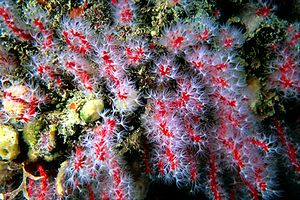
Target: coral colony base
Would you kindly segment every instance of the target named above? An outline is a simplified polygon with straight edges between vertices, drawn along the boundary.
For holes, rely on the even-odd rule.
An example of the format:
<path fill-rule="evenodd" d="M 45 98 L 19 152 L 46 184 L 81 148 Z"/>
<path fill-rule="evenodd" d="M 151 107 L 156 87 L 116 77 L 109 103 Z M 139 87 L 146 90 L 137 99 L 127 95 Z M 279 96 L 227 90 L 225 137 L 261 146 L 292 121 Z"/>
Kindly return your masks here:
<path fill-rule="evenodd" d="M 300 34 L 299 23 L 290 23 L 276 16 L 276 6 L 266 1 L 233 1 L 241 11 L 225 22 L 226 17 L 222 16 L 222 10 L 227 11 L 218 1 L 170 1 L 166 0 L 148 1 L 115 0 L 109 1 L 58 1 L 31 0 L 27 1 L 5 1 L 0 4 L 0 30 L 1 34 L 0 65 L 1 76 L 0 145 L 0 185 L 1 199 L 113 199 L 118 200 L 155 198 L 147 196 L 149 182 L 176 186 L 180 190 L 186 191 L 186 198 L 205 194 L 208 199 L 278 199 L 287 194 L 281 190 L 278 173 L 288 174 L 292 183 L 298 186 L 300 169 L 299 152 L 299 135 L 294 130 L 299 130 L 299 112 L 296 118 L 284 121 L 289 105 L 299 110 L 300 72 L 299 64 Z"/>

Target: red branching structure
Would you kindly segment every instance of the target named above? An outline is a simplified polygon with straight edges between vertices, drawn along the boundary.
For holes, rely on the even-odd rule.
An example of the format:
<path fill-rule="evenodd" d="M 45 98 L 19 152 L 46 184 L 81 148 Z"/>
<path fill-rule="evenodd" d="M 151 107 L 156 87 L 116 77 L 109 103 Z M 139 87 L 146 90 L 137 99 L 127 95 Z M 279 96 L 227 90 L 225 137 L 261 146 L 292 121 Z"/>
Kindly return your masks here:
<path fill-rule="evenodd" d="M 113 150 L 113 144 L 112 139 L 117 130 L 118 125 L 114 118 L 105 117 L 105 122 L 101 125 L 95 127 L 90 136 L 87 137 L 83 146 L 77 147 L 74 155 L 71 157 L 66 176 L 67 178 L 66 186 L 72 190 L 83 187 L 87 184 L 88 195 L 90 199 L 95 198 L 95 193 L 101 196 L 102 199 L 111 198 L 121 200 L 130 199 L 130 186 L 128 184 L 130 180 L 122 167 L 121 169 L 121 161 Z M 93 186 L 90 184 L 93 179 L 98 182 L 98 186 Z M 101 191 L 98 190 L 101 185 Z M 98 191 L 94 191 L 97 187 Z"/>
<path fill-rule="evenodd" d="M 127 0 L 113 0 L 111 4 L 114 15 L 114 24 L 95 30 L 82 13 L 80 18 L 63 16 L 59 30 L 52 30 L 47 22 L 47 18 L 36 16 L 31 19 L 32 34 L 18 27 L 8 8 L 0 6 L 0 15 L 3 22 L 17 38 L 24 40 L 32 40 L 38 53 L 32 56 L 28 71 L 29 77 L 34 77 L 50 90 L 61 91 L 63 87 L 71 86 L 75 90 L 92 98 L 107 98 L 108 106 L 107 110 L 99 114 L 101 119 L 90 123 L 80 123 L 78 138 L 66 142 L 70 149 L 67 161 L 54 185 L 46 165 L 36 165 L 40 177 L 27 180 L 21 185 L 25 197 L 29 196 L 33 199 L 70 198 L 93 199 L 114 199 L 118 200 L 135 199 L 135 182 L 126 166 L 126 158 L 118 152 L 118 148 L 123 146 L 127 138 L 138 126 L 142 130 L 139 168 L 144 168 L 143 174 L 153 181 L 160 181 L 166 184 L 175 184 L 180 188 L 189 189 L 195 196 L 201 189 L 210 199 L 268 199 L 277 196 L 275 159 L 279 151 L 288 161 L 287 167 L 298 176 L 300 171 L 299 146 L 289 137 L 287 129 L 277 118 L 273 126 L 275 130 L 262 130 L 259 119 L 253 114 L 249 106 L 252 102 L 245 73 L 237 53 L 244 44 L 245 39 L 242 32 L 229 24 L 221 25 L 205 15 L 187 22 L 178 21 L 166 27 L 159 33 L 152 32 L 158 38 L 141 36 L 137 37 L 129 34 L 139 27 L 135 22 L 137 17 L 134 2 Z M 298 25 L 286 27 L 287 37 L 274 52 L 276 57 L 270 64 L 270 72 L 266 88 L 275 92 L 281 99 L 299 101 L 299 43 L 300 37 Z M 18 112 L 11 106 L 5 106 L 1 111 L 21 124 L 29 122 L 37 117 L 42 100 L 39 96 L 38 88 L 24 88 L 22 92 L 13 92 L 1 86 L 1 101 L 19 105 L 22 109 Z M 48 131 L 40 132 L 41 139 L 36 148 L 50 152 L 55 149 L 48 139 Z M 267 5 L 261 5 L 253 14 L 263 18 L 270 18 L 272 8 Z M 175 10 L 188 5 L 188 1 L 170 1 L 166 6 L 173 6 Z M 7 59 L 2 59 L 7 71 L 11 64 Z M 91 6 L 85 1 L 85 11 Z M 101 89 L 108 93 L 103 96 Z M 130 127 L 126 126 L 128 119 Z"/>
<path fill-rule="evenodd" d="M 289 160 L 290 160 L 290 162 L 296 171 L 300 172 L 300 163 L 299 159 L 298 159 L 296 154 L 297 150 L 292 143 L 288 141 L 287 137 L 283 128 L 281 124 L 277 119 L 275 122 L 275 127 L 280 141 L 284 149 L 285 150 Z"/>
<path fill-rule="evenodd" d="M 87 51 L 91 48 L 91 44 L 90 43 L 86 38 L 86 36 L 78 31 L 72 30 L 71 28 L 70 33 L 66 31 L 63 31 L 63 35 L 65 38 L 66 42 L 73 51 L 83 54 L 83 55 L 87 53 Z M 72 42 L 72 38 L 74 40 L 78 39 L 80 44 L 78 45 L 74 44 L 74 42 Z"/>
<path fill-rule="evenodd" d="M 37 112 L 37 108 L 38 106 L 41 102 L 41 100 L 30 91 L 28 87 L 24 86 L 20 87 L 23 89 L 19 89 L 19 93 L 16 85 L 11 87 L 3 91 L 2 96 L 3 94 L 3 100 L 8 103 L 7 109 L 11 110 L 11 108 L 10 108 L 13 103 L 17 104 L 21 107 L 20 111 L 19 111 L 15 113 L 12 111 L 11 115 L 13 115 L 12 118 L 16 118 L 18 120 L 23 123 L 29 122 L 32 118 L 36 116 Z M 17 94 L 22 93 L 23 93 L 21 96 L 17 95 Z M 13 93 L 18 93 L 16 94 Z"/>
<path fill-rule="evenodd" d="M 266 17 L 270 14 L 271 10 L 268 6 L 263 6 L 261 7 L 256 9 L 256 14 L 257 16 Z"/>
<path fill-rule="evenodd" d="M 65 62 L 65 65 L 68 71 L 70 71 L 79 81 L 82 85 L 87 91 L 91 91 L 93 90 L 93 86 L 91 78 L 89 72 L 84 68 L 87 66 L 83 66 L 81 63 L 74 61 L 76 60 L 69 60 Z"/>
<path fill-rule="evenodd" d="M 31 35 L 31 34 L 24 30 L 18 27 L 14 20 L 12 15 L 9 11 L 8 9 L 3 6 L 1 6 L 0 9 L 0 15 L 3 19 L 5 23 L 6 23 L 8 28 L 18 37 L 24 40 L 29 40 L 33 39 Z"/>
<path fill-rule="evenodd" d="M 216 161 L 214 155 L 212 155 L 210 159 L 210 185 L 213 195 L 215 199 L 216 200 L 221 200 L 222 198 L 220 192 L 218 190 L 218 185 L 216 175 L 217 171 L 216 166 Z"/>
<path fill-rule="evenodd" d="M 42 21 L 37 18 L 35 18 L 33 22 L 36 27 L 38 28 L 41 33 L 43 37 L 42 45 L 41 43 L 43 49 L 48 49 L 52 47 L 53 45 L 53 33 L 49 30 L 47 30 L 44 26 Z"/>
<path fill-rule="evenodd" d="M 54 81 L 55 86 L 60 86 L 62 82 L 62 81 L 58 74 L 53 68 L 52 66 L 45 64 L 46 65 L 41 64 L 37 66 L 37 71 L 39 76 L 46 81 L 48 79 L 50 79 L 50 81 Z"/>
<path fill-rule="evenodd" d="M 37 199 L 40 200 L 44 200 L 48 199 L 50 194 L 49 193 L 50 187 L 47 174 L 43 167 L 40 165 L 38 166 L 38 170 L 39 172 L 41 177 L 42 177 L 40 181 L 40 184 L 38 189 L 39 193 L 38 192 Z"/>
<path fill-rule="evenodd" d="M 127 25 L 132 24 L 135 16 L 133 15 L 135 14 L 133 10 L 132 2 L 127 0 L 121 0 L 119 1 L 112 1 L 112 3 L 115 7 L 115 12 L 116 22 L 122 25 Z"/>
<path fill-rule="evenodd" d="M 300 91 L 300 83 L 299 79 L 300 73 L 299 64 L 298 51 L 300 40 L 300 31 L 299 27 L 289 26 L 287 28 L 288 38 L 284 41 L 283 45 L 278 48 L 277 51 L 278 56 L 271 65 L 272 73 L 270 77 L 270 82 L 269 86 L 276 89 L 276 90 L 281 92 L 288 98 L 296 98 Z M 278 46 L 281 44 L 277 44 Z"/>

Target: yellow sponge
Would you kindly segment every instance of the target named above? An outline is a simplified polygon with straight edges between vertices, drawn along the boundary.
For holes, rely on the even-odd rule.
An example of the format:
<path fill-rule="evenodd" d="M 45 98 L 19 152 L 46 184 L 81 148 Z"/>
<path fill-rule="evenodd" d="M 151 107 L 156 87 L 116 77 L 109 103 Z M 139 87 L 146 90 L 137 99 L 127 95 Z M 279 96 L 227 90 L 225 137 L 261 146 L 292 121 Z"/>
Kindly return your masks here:
<path fill-rule="evenodd" d="M 16 158 L 19 154 L 20 153 L 18 137 L 18 133 L 10 126 L 4 125 L 0 125 L 0 157 L 4 160 L 12 160 Z"/>

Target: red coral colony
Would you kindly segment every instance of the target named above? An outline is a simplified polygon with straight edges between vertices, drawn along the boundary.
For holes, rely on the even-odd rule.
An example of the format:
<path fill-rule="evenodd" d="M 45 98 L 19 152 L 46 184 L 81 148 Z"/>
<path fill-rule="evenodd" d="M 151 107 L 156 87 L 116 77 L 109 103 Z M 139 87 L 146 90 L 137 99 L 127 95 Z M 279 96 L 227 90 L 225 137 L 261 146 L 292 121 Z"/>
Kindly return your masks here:
<path fill-rule="evenodd" d="M 66 1 L 62 3 L 40 0 L 30 0 L 26 2 L 9 1 L 0 3 L 0 77 L 1 81 L 0 92 L 0 199 L 101 199 L 105 200 L 158 199 L 295 199 L 299 197 L 300 159 L 299 133 L 300 127 L 299 103 L 300 81 L 299 51 L 300 47 L 300 26 L 296 19 L 288 19 L 280 10 L 293 5 L 279 4 L 261 0 L 221 1 L 216 0 L 176 1 L 161 0 L 153 1 L 116 0 L 110 1 Z M 96 102 L 102 102 L 102 108 L 97 107 Z M 232 13 L 235 8 L 240 12 Z"/>

